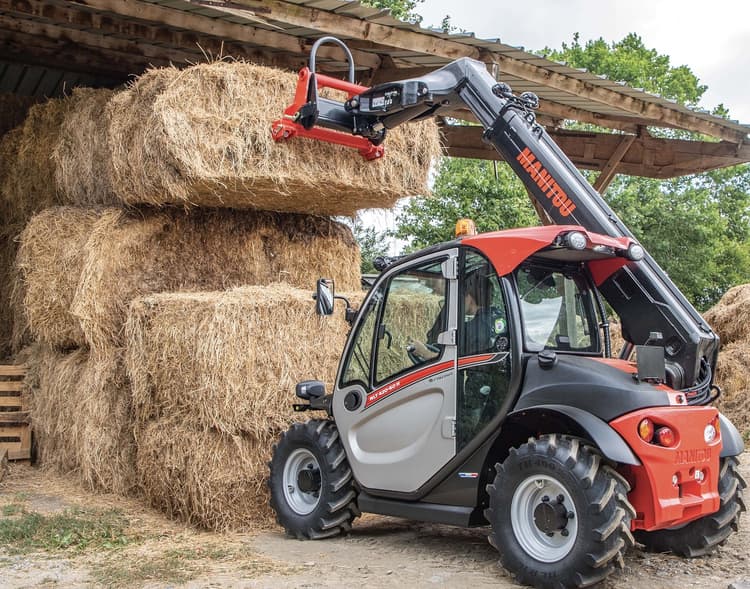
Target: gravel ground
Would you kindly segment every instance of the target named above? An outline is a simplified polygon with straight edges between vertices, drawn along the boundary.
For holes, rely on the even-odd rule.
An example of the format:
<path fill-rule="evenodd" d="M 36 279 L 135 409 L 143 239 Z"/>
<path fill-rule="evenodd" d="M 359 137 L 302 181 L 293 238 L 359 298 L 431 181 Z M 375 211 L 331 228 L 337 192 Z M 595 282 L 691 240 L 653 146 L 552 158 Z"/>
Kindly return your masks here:
<path fill-rule="evenodd" d="M 279 530 L 220 534 L 197 531 L 170 521 L 135 500 L 88 494 L 63 478 L 28 467 L 15 466 L 0 487 L 0 506 L 23 500 L 26 510 L 53 514 L 72 506 L 120 510 L 130 522 L 129 532 L 139 539 L 124 549 L 79 554 L 38 552 L 15 554 L 0 545 L 0 588 L 45 587 L 217 587 L 280 588 L 357 587 L 379 588 L 486 587 L 504 588 L 519 587 L 499 565 L 496 553 L 487 542 L 485 529 L 466 530 L 439 525 L 417 523 L 386 517 L 367 515 L 357 521 L 350 536 L 317 542 L 301 542 L 286 538 Z M 740 529 L 715 555 L 691 560 L 633 550 L 627 556 L 625 570 L 604 582 L 603 589 L 631 589 L 719 588 L 750 589 L 750 516 L 745 515 Z M 750 452 L 744 454 L 740 471 L 750 481 Z"/>

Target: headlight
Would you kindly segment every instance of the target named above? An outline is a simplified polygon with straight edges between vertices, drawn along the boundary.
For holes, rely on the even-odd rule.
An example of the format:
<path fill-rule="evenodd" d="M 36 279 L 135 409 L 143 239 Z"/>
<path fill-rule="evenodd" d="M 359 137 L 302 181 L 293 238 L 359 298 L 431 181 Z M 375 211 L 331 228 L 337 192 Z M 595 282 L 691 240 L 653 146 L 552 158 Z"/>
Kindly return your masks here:
<path fill-rule="evenodd" d="M 717 435 L 717 430 L 713 424 L 708 424 L 704 429 L 704 439 L 706 443 L 711 443 L 716 439 Z"/>
<path fill-rule="evenodd" d="M 567 246 L 573 249 L 578 250 L 585 250 L 587 243 L 587 238 L 583 233 L 576 231 L 565 234 L 565 242 Z"/>
<path fill-rule="evenodd" d="M 645 256 L 645 252 L 644 248 L 640 245 L 636 243 L 632 243 L 628 248 L 626 254 L 627 258 L 633 261 L 638 261 L 642 260 Z"/>

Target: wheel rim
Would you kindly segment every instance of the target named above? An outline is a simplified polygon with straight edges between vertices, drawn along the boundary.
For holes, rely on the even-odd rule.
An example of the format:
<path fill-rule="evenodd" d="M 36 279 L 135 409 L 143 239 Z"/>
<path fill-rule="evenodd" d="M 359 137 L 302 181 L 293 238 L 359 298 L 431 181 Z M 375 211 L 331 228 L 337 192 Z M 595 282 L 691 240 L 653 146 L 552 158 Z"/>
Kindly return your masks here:
<path fill-rule="evenodd" d="M 577 535 L 577 510 L 568 490 L 558 480 L 546 475 L 535 475 L 527 478 L 515 489 L 511 504 L 511 524 L 516 539 L 527 554 L 539 561 L 549 563 L 559 561 L 570 553 L 575 543 Z"/>
<path fill-rule="evenodd" d="M 283 474 L 283 482 L 284 496 L 287 503 L 296 514 L 307 515 L 315 509 L 320 500 L 320 467 L 317 459 L 308 449 L 300 448 L 291 453 L 285 464 Z M 311 481 L 315 481 L 317 476 L 317 485 Z M 300 484 L 301 479 L 305 484 Z"/>

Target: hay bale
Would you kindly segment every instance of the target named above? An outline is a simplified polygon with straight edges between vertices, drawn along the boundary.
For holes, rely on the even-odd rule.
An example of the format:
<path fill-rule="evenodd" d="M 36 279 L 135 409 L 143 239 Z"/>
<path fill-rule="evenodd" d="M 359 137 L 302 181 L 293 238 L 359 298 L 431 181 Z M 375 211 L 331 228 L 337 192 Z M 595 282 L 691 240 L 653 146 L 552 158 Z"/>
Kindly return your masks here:
<path fill-rule="evenodd" d="M 323 274 L 335 279 L 340 290 L 356 290 L 359 286 L 359 252 L 349 230 L 331 221 L 317 222 L 296 240 L 305 244 L 304 254 L 291 259 L 281 255 L 287 245 L 279 228 L 283 215 L 264 213 L 218 210 L 129 212 L 108 209 L 95 224 L 87 244 L 83 273 L 71 307 L 73 314 L 79 319 L 88 344 L 95 349 L 124 346 L 122 331 L 129 303 L 137 297 L 160 292 L 213 290 L 245 285 L 269 284 L 280 277 L 295 286 L 312 289 L 316 279 Z M 269 259 L 269 252 L 276 255 Z"/>
<path fill-rule="evenodd" d="M 267 433 L 260 438 L 243 433 L 231 436 L 214 430 L 195 429 L 173 418 L 150 422 L 139 435 L 136 467 L 140 491 L 151 505 L 163 511 L 171 517 L 202 527 L 215 530 L 240 529 L 253 529 L 270 526 L 274 521 L 269 505 L 269 494 L 265 483 L 268 473 L 267 463 L 270 459 L 272 445 L 279 432 Z"/>
<path fill-rule="evenodd" d="M 708 310 L 704 316 L 706 320 L 719 335 L 723 345 L 741 341 L 750 342 L 750 284 L 744 284 L 729 289 L 714 307 Z"/>
<path fill-rule="evenodd" d="M 134 459 L 135 453 L 129 389 L 121 359 L 116 356 L 93 356 L 82 348 L 66 354 L 38 344 L 21 354 L 30 370 L 26 380 L 29 391 L 33 428 L 39 463 L 44 467 L 66 474 L 74 474 L 87 489 L 128 495 L 135 483 Z"/>
<path fill-rule="evenodd" d="M 331 388 L 349 326 L 344 320 L 341 311 L 326 319 L 316 315 L 309 291 L 302 291 L 280 284 L 263 287 L 245 287 L 222 292 L 200 293 L 166 293 L 138 299 L 131 305 L 127 325 L 127 369 L 132 385 L 134 409 L 138 423 L 170 417 L 195 428 L 214 428 L 232 436 L 242 431 L 258 437 L 270 429 L 284 428 L 288 422 L 294 387 L 298 381 L 313 378 L 323 380 Z"/>
<path fill-rule="evenodd" d="M 81 483 L 87 488 L 97 491 L 127 495 L 131 493 L 136 485 L 135 465 L 135 446 L 130 385 L 125 371 L 124 360 L 118 352 L 107 354 L 89 354 L 79 391 L 78 416 L 81 444 L 79 458 Z"/>
<path fill-rule="evenodd" d="M 22 232 L 16 262 L 21 286 L 17 295 L 20 300 L 22 316 L 16 316 L 16 324 L 21 325 L 25 321 L 34 339 L 52 347 L 62 350 L 85 345 L 85 340 L 78 320 L 69 311 L 81 275 L 84 259 L 84 247 L 94 224 L 101 214 L 95 210 L 67 207 L 48 209 L 34 216 Z"/>
<path fill-rule="evenodd" d="M 78 405 L 79 389 L 88 358 L 87 351 L 77 350 L 69 354 L 63 354 L 46 347 L 37 345 L 27 356 L 26 362 L 28 369 L 26 384 L 31 389 L 29 393 L 32 421 L 33 434 L 37 451 L 37 462 L 43 466 L 61 473 L 78 473 L 82 445 L 81 430 L 84 417 Z"/>
<path fill-rule="evenodd" d="M 724 413 L 745 436 L 750 435 L 750 341 L 733 343 L 722 347 L 717 364 L 715 381 L 722 389 L 722 395 L 717 404 L 718 408 Z"/>
<path fill-rule="evenodd" d="M 22 228 L 19 224 L 0 227 L 0 359 L 8 358 L 22 346 L 30 341 L 29 333 L 24 329 L 24 324 L 18 299 L 18 275 L 15 265 L 16 254 L 18 247 L 18 234 Z"/>
<path fill-rule="evenodd" d="M 107 153 L 108 145 L 107 141 L 109 124 L 107 105 L 114 93 L 110 90 L 104 89 L 76 88 L 67 100 L 69 106 L 62 121 L 58 141 L 53 147 L 52 157 L 55 165 L 55 182 L 62 201 L 80 206 L 99 204 L 116 204 L 117 200 L 112 193 L 111 172 L 111 159 Z"/>
<path fill-rule="evenodd" d="M 228 207 L 349 216 L 361 208 L 391 208 L 400 197 L 425 193 L 430 162 L 440 153 L 437 126 L 430 120 L 392 131 L 387 142 L 387 156 L 378 162 L 365 162 L 355 150 L 302 138 L 276 145 L 270 134 L 271 123 L 279 118 L 294 96 L 297 75 L 243 62 L 215 62 L 180 70 L 173 68 L 151 70 L 109 102 L 111 121 L 109 140 L 114 191 L 124 203 L 135 204 Z"/>
<path fill-rule="evenodd" d="M 5 230 L 8 226 L 18 222 L 16 210 L 17 206 L 12 199 L 12 194 L 8 192 L 14 172 L 14 168 L 16 163 L 23 130 L 17 127 L 0 138 L 0 231 Z"/>
<path fill-rule="evenodd" d="M 3 210 L 8 221 L 17 222 L 26 222 L 35 212 L 59 204 L 55 186 L 55 168 L 51 153 L 59 139 L 61 126 L 68 106 L 65 100 L 53 99 L 31 107 L 23 125 L 12 132 L 5 135 L 2 140 L 5 145 L 0 148 L 0 156 L 7 157 L 5 170 L 0 176 L 0 192 L 3 198 Z"/>
<path fill-rule="evenodd" d="M 30 107 L 39 101 L 35 97 L 25 96 L 20 96 L 13 94 L 0 94 L 0 136 L 22 124 Z"/>

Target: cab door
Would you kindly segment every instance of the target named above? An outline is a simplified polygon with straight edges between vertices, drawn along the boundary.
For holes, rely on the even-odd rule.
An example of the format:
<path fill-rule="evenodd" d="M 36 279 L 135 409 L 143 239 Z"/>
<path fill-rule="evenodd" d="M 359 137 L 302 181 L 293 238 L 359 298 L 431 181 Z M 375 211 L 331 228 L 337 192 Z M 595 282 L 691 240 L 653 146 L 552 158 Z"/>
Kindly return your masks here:
<path fill-rule="evenodd" d="M 457 283 L 458 249 L 453 249 L 423 257 L 411 264 L 388 271 L 365 301 L 365 306 L 353 330 L 339 374 L 333 400 L 333 413 L 357 481 L 367 489 L 408 493 L 416 491 L 455 455 Z"/>

